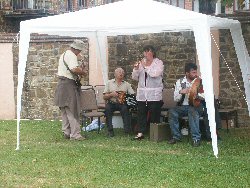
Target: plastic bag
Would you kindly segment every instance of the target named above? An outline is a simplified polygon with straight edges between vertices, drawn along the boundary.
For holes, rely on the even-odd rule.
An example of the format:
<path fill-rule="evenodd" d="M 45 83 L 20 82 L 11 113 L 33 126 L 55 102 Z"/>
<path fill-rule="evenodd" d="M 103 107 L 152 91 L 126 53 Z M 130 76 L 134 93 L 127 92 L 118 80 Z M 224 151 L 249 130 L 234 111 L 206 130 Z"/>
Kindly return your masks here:
<path fill-rule="evenodd" d="M 94 130 L 98 130 L 98 119 L 95 119 L 91 122 L 92 123 L 87 126 L 86 127 L 86 131 L 88 132 Z M 104 129 L 104 123 L 100 122 L 100 131 L 103 127 Z M 83 127 L 82 130 L 85 131 L 85 127 Z"/>

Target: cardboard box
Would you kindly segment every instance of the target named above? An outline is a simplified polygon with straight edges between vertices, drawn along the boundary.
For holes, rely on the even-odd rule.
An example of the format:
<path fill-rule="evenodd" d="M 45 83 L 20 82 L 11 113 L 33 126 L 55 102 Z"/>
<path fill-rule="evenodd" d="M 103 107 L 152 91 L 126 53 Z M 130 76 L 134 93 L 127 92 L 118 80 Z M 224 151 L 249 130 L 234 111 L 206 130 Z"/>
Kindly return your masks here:
<path fill-rule="evenodd" d="M 233 128 L 235 127 L 235 123 L 233 119 L 229 119 L 228 122 L 228 129 Z M 222 129 L 227 129 L 227 125 L 226 120 L 221 120 L 221 125 Z"/>
<path fill-rule="evenodd" d="M 151 123 L 150 126 L 150 140 L 152 141 L 161 142 L 159 141 L 169 140 L 171 136 L 171 132 L 170 127 L 168 123 L 162 122 L 164 123 Z"/>

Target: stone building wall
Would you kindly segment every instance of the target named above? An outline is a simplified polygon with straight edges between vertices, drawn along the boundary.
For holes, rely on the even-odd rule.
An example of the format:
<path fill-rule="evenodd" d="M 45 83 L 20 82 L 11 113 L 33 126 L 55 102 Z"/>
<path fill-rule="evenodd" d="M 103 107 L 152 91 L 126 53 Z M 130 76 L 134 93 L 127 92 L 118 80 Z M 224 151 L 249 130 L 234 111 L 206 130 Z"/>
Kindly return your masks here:
<path fill-rule="evenodd" d="M 133 84 L 134 89 L 136 89 L 137 83 L 131 79 L 131 74 L 133 66 L 133 62 L 142 58 L 142 49 L 145 44 L 153 44 L 158 50 L 157 56 L 163 61 L 165 66 L 164 77 L 164 87 L 169 88 L 173 86 L 177 79 L 184 75 L 184 65 L 188 60 L 195 61 L 195 42 L 192 32 L 186 32 L 182 33 L 166 33 L 142 35 L 126 36 L 110 37 L 108 41 L 109 43 L 109 54 L 108 58 L 109 66 L 109 78 L 113 78 L 114 69 L 121 66 L 126 72 L 127 80 Z M 60 119 L 59 109 L 53 105 L 54 93 L 57 82 L 56 71 L 57 73 L 58 60 L 61 53 L 66 49 L 73 39 L 55 38 L 55 37 L 37 35 L 32 37 L 29 50 L 22 100 L 22 109 L 21 117 L 29 119 Z M 16 43 L 13 42 L 15 86 L 16 87 L 17 83 L 18 47 Z M 88 60 L 88 50 L 83 53 L 86 62 Z M 86 79 L 86 84 L 88 84 L 88 79 Z"/>
<path fill-rule="evenodd" d="M 164 87 L 167 88 L 173 87 L 177 79 L 178 79 L 184 75 L 184 64 L 188 61 L 194 61 L 196 56 L 195 42 L 194 37 L 192 32 L 182 32 L 178 33 L 165 33 L 144 35 L 126 36 L 122 36 L 114 37 L 109 39 L 109 78 L 113 78 L 114 69 L 121 66 L 126 72 L 126 78 L 136 90 L 137 82 L 131 79 L 133 64 L 136 60 L 142 58 L 142 54 L 141 50 L 145 44 L 151 44 L 155 46 L 158 51 L 157 56 L 159 59 L 163 60 L 165 66 L 164 69 Z M 220 98 L 222 108 L 236 108 L 238 113 L 238 122 L 239 126 L 249 126 L 250 120 L 246 102 L 243 97 L 244 93 L 244 89 L 241 71 L 239 65 L 230 33 L 228 30 L 221 30 L 220 35 L 220 49 L 228 64 L 232 71 L 233 76 L 230 74 L 225 62 L 224 62 L 222 57 L 220 57 L 220 91 L 219 100 Z M 248 50 L 250 52 L 250 25 L 243 24 L 243 33 Z M 240 92 L 233 77 L 234 76 L 241 89 Z"/>
<path fill-rule="evenodd" d="M 133 67 L 133 63 L 138 60 L 142 59 L 143 54 L 142 49 L 144 45 L 149 44 L 153 45 L 157 50 L 157 57 L 163 61 L 164 65 L 164 87 L 168 88 L 172 88 L 176 81 L 178 79 L 184 75 L 184 64 L 188 61 L 195 62 L 196 54 L 195 43 L 194 39 L 193 32 L 174 32 L 170 33 L 148 34 L 143 35 L 125 36 L 121 36 L 109 38 L 108 42 L 109 44 L 109 78 L 113 78 L 114 69 L 118 67 L 122 67 L 126 73 L 126 79 L 132 84 L 134 89 L 136 88 L 137 84 L 134 80 L 131 79 L 131 75 Z"/>
<path fill-rule="evenodd" d="M 25 78 L 23 87 L 22 104 L 22 109 L 21 118 L 28 119 L 60 119 L 59 110 L 53 103 L 55 89 L 57 82 L 57 69 L 59 56 L 66 49 L 73 40 L 72 38 L 66 38 L 43 35 L 32 35 L 29 50 Z M 124 68 L 127 74 L 127 78 L 133 85 L 134 89 L 136 89 L 136 82 L 131 80 L 131 74 L 133 66 L 133 62 L 142 58 L 142 52 L 140 51 L 145 44 L 152 44 L 158 48 L 158 57 L 163 60 L 165 66 L 164 77 L 164 83 L 165 87 L 173 87 L 176 80 L 184 75 L 184 64 L 189 60 L 195 61 L 195 44 L 193 34 L 192 32 L 185 32 L 183 33 L 167 33 L 129 36 L 110 37 L 108 41 L 109 43 L 109 78 L 113 78 L 113 73 L 115 68 L 120 67 Z M 17 87 L 18 59 L 18 44 L 14 42 L 13 45 L 13 54 L 14 78 L 15 88 Z M 88 51 L 83 51 L 84 61 L 88 61 Z M 88 76 L 85 80 L 85 84 L 88 84 Z M 88 49 L 88 44 L 86 39 L 86 49 Z"/>
<path fill-rule="evenodd" d="M 126 72 L 126 78 L 132 85 L 135 90 L 137 83 L 131 79 L 131 74 L 133 66 L 133 62 L 142 58 L 142 47 L 146 44 L 152 44 L 158 49 L 157 57 L 163 60 L 165 66 L 164 77 L 164 87 L 168 88 L 173 87 L 176 80 L 184 75 L 184 64 L 188 61 L 195 61 L 196 53 L 194 37 L 192 32 L 174 32 L 170 33 L 150 34 L 141 35 L 109 37 L 108 42 L 109 53 L 108 57 L 109 67 L 109 78 L 113 78 L 113 72 L 116 67 L 122 67 Z M 22 118 L 39 119 L 60 119 L 58 108 L 53 105 L 54 92 L 57 81 L 56 75 L 57 69 L 57 63 L 60 55 L 74 39 L 70 38 L 66 38 L 51 36 L 33 35 L 30 44 L 23 94 L 23 105 Z M 226 65 L 222 58 L 220 58 L 220 94 L 221 106 L 225 108 L 238 108 L 239 120 L 239 126 L 248 126 L 250 119 L 248 114 L 247 105 L 233 78 L 230 74 Z M 243 82 L 240 69 L 231 37 L 229 31 L 225 30 L 221 30 L 220 35 L 220 47 L 221 51 L 238 82 L 242 91 L 244 92 Z M 15 88 L 17 83 L 18 47 L 17 43 L 13 42 L 13 57 Z M 250 51 L 250 24 L 242 24 L 243 36 L 244 36 L 248 51 Z M 83 51 L 85 61 L 88 61 L 88 51 Z M 88 49 L 88 43 L 86 39 L 86 49 Z M 15 33 L 10 36 L 15 39 Z M 89 82 L 87 78 L 86 84 Z"/>
<path fill-rule="evenodd" d="M 186 61 L 195 61 L 196 55 L 194 36 L 192 32 L 180 32 L 176 33 L 166 33 L 142 35 L 109 37 L 109 54 L 108 58 L 109 66 L 109 78 L 113 78 L 113 72 L 116 67 L 122 67 L 127 72 L 126 77 L 128 81 L 132 83 L 135 90 L 137 83 L 131 79 L 131 74 L 133 66 L 133 62 L 142 58 L 142 52 L 140 51 L 145 44 L 152 44 L 158 49 L 158 57 L 163 61 L 165 66 L 164 77 L 164 87 L 168 88 L 173 86 L 176 80 L 184 75 L 184 65 Z M 60 119 L 58 108 L 53 105 L 54 92 L 57 81 L 56 75 L 57 69 L 57 63 L 60 55 L 74 39 L 70 38 L 64 38 L 52 36 L 37 36 L 33 35 L 30 45 L 22 101 L 23 108 L 22 113 L 22 118 L 39 119 Z M 229 31 L 225 30 L 221 30 L 220 35 L 220 49 L 227 62 L 220 58 L 220 99 L 222 108 L 237 108 L 239 117 L 238 122 L 240 126 L 249 126 L 250 120 L 247 105 L 244 99 L 244 87 L 240 69 L 231 37 Z M 4 33 L 17 33 L 19 30 L 19 24 L 21 19 L 5 18 L 1 9 L 0 12 L 0 37 Z M 17 85 L 18 45 L 15 40 L 16 34 L 10 34 L 9 42 L 13 43 L 13 58 L 15 89 Z M 248 19 L 250 15 L 248 14 L 241 16 L 241 20 L 247 20 L 242 24 L 243 34 L 248 51 L 250 53 L 250 25 Z M 88 61 L 88 50 L 83 52 L 85 61 Z M 235 77 L 240 87 L 240 92 L 233 77 Z M 233 76 L 229 72 L 226 62 L 232 71 Z M 86 47 L 89 46 L 86 39 Z M 89 83 L 87 78 L 86 83 Z M 226 17 L 229 15 L 223 15 Z"/>
<path fill-rule="evenodd" d="M 30 119 L 60 119 L 60 115 L 58 107 L 54 106 L 54 94 L 56 85 L 58 81 L 57 77 L 57 73 L 58 61 L 61 54 L 67 49 L 74 39 L 72 38 L 65 38 L 52 36 L 40 35 L 33 35 L 31 38 L 26 69 L 26 73 L 23 88 L 22 103 L 22 107 L 21 118 Z M 15 83 L 15 89 L 17 85 L 17 81 L 18 49 L 18 44 L 13 44 L 14 67 Z M 85 42 L 86 47 L 84 51 L 81 52 L 84 61 L 88 62 L 89 57 L 88 56 L 88 43 L 87 39 L 83 39 Z M 85 80 L 85 84 L 88 84 L 88 75 Z"/>
<path fill-rule="evenodd" d="M 250 122 L 249 112 L 248 111 L 247 104 L 244 98 L 245 96 L 245 92 L 244 88 L 242 75 L 236 54 L 231 35 L 229 30 L 221 30 L 220 35 L 220 49 L 225 59 L 224 61 L 222 57 L 220 59 L 220 99 L 222 108 L 236 108 L 239 116 L 238 120 L 239 126 L 249 126 Z M 250 24 L 242 24 L 243 35 L 249 53 L 250 51 Z M 229 68 L 233 72 L 230 74 Z M 238 83 L 239 89 L 238 87 L 236 83 Z"/>

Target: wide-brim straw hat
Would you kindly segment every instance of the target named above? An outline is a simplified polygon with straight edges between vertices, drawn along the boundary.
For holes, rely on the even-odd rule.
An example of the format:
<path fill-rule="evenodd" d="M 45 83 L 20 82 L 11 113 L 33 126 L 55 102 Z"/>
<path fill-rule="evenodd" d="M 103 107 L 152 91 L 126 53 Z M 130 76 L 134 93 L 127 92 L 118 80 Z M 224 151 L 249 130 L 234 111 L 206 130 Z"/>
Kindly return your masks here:
<path fill-rule="evenodd" d="M 80 40 L 74 40 L 72 44 L 69 46 L 71 47 L 78 50 L 82 51 L 84 47 L 84 42 Z"/>

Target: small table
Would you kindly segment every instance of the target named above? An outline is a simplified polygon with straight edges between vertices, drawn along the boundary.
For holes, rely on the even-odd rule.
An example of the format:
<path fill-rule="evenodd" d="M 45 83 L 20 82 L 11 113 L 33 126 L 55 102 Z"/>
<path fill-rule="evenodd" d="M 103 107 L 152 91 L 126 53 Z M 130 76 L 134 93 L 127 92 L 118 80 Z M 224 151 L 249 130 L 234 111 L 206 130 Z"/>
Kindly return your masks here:
<path fill-rule="evenodd" d="M 226 120 L 227 128 L 227 132 L 229 132 L 229 129 L 228 120 L 231 119 L 232 115 L 234 117 L 233 120 L 234 118 L 234 123 L 237 128 L 238 126 L 238 118 L 237 109 L 219 109 L 220 118 L 223 120 Z"/>

